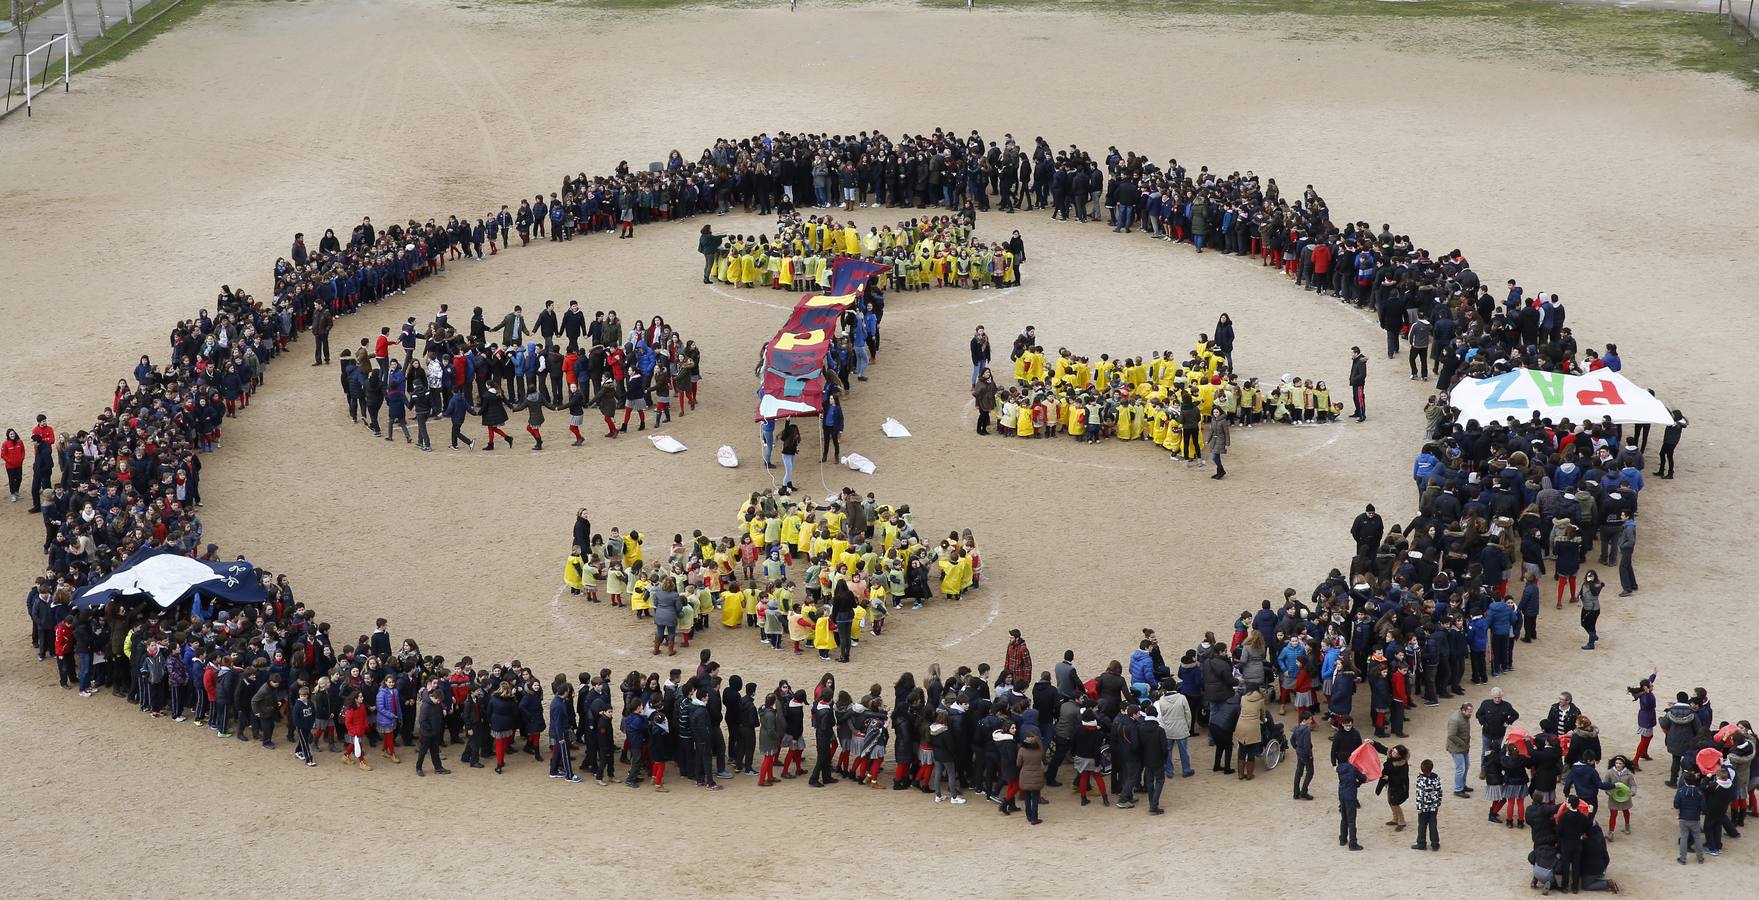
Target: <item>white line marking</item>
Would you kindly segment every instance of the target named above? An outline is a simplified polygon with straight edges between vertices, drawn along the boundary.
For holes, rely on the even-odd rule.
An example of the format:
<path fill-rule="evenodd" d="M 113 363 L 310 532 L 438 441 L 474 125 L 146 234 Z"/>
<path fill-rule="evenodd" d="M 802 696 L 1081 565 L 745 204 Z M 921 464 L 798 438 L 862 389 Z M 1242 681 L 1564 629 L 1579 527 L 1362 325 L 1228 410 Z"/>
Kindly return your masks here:
<path fill-rule="evenodd" d="M 1295 454 L 1291 458 L 1296 458 L 1305 456 L 1330 446 L 1339 440 L 1344 433 L 1343 429 L 1340 425 L 1335 430 L 1333 435 L 1321 444 Z"/>
<path fill-rule="evenodd" d="M 550 602 L 552 619 L 559 624 L 571 627 L 578 627 L 580 622 L 565 617 L 561 600 L 567 585 L 562 585 L 557 588 Z M 591 642 L 620 656 L 625 657 L 629 656 L 630 652 L 627 648 L 615 646 L 595 638 L 588 638 Z"/>
<path fill-rule="evenodd" d="M 794 307 L 770 303 L 759 300 L 746 298 L 727 293 L 716 286 L 710 285 L 711 291 L 722 298 L 738 302 L 784 310 L 792 310 Z"/>
<path fill-rule="evenodd" d="M 944 649 L 950 649 L 967 640 L 978 635 L 989 628 L 999 616 L 1000 610 L 999 601 L 992 601 L 990 610 L 982 625 L 966 634 L 942 645 Z"/>
<path fill-rule="evenodd" d="M 1120 466 L 1071 460 L 1029 452 L 1024 450 L 1009 447 L 1004 449 L 1008 452 L 1025 456 L 1044 461 L 1077 465 L 1104 470 L 1121 471 L 1143 471 L 1143 467 L 1131 466 Z"/>

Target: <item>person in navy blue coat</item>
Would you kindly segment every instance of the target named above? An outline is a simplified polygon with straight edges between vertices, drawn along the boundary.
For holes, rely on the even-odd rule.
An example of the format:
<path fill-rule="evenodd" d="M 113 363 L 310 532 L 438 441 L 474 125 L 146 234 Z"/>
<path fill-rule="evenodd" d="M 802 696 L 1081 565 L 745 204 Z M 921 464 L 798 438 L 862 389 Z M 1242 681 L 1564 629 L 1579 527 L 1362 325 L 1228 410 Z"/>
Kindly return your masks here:
<path fill-rule="evenodd" d="M 549 707 L 549 737 L 551 744 L 550 778 L 563 778 L 571 783 L 578 783 L 582 780 L 574 773 L 569 742 L 574 735 L 576 722 L 572 699 L 573 687 L 562 678 L 555 685 Z"/>
<path fill-rule="evenodd" d="M 471 409 L 469 402 L 463 391 L 452 393 L 445 405 L 444 413 L 451 423 L 450 449 L 457 450 L 461 441 L 466 447 L 474 449 L 474 442 L 462 432 L 462 427 Z"/>
<path fill-rule="evenodd" d="M 541 686 L 534 681 L 519 697 L 519 710 L 521 718 L 521 729 L 525 738 L 525 746 L 521 752 L 528 753 L 535 759 L 542 761 L 542 750 L 537 738 L 545 732 L 543 692 Z"/>
<path fill-rule="evenodd" d="M 1347 760 L 1337 765 L 1340 821 L 1339 842 L 1340 846 L 1347 846 L 1350 851 L 1359 851 L 1363 849 L 1358 841 L 1356 820 L 1359 807 L 1358 790 L 1365 780 L 1364 774 Z"/>
<path fill-rule="evenodd" d="M 840 436 L 844 427 L 844 416 L 842 406 L 835 395 L 827 394 L 821 416 L 821 463 L 826 462 L 833 453 L 840 458 Z"/>
<path fill-rule="evenodd" d="M 503 683 L 494 695 L 489 699 L 488 716 L 488 728 L 493 741 L 497 761 L 495 770 L 498 775 L 504 768 L 506 752 L 512 738 L 521 720 L 519 702 L 510 683 Z"/>
<path fill-rule="evenodd" d="M 1520 641 L 1530 643 L 1536 638 L 1536 624 L 1540 605 L 1537 575 L 1529 573 L 1525 576 L 1518 608 L 1521 617 L 1523 633 Z"/>

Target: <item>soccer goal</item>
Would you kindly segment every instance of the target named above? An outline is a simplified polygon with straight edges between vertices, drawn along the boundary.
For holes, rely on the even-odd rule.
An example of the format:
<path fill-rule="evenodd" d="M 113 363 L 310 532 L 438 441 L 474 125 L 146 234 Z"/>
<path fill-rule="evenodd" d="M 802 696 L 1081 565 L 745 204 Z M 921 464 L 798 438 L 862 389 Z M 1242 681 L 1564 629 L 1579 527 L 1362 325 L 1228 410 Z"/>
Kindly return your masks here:
<path fill-rule="evenodd" d="M 71 43 L 69 34 L 57 34 L 37 47 L 12 56 L 5 110 L 11 112 L 14 95 L 22 94 L 28 117 L 32 112 L 34 97 L 58 82 L 64 87 L 64 92 L 70 89 L 71 65 Z M 61 55 L 57 64 L 56 52 Z"/>

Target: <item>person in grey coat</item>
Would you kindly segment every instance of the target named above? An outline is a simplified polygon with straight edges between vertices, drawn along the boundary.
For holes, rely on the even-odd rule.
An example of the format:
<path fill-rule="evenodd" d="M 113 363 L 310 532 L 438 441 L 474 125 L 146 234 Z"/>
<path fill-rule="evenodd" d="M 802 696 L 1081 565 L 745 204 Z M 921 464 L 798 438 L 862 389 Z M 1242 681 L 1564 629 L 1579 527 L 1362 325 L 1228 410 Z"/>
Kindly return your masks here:
<path fill-rule="evenodd" d="M 659 654 L 662 643 L 666 645 L 668 655 L 675 655 L 676 632 L 682 601 L 681 597 L 676 591 L 676 582 L 671 576 L 662 581 L 660 588 L 651 593 L 650 600 L 653 605 L 652 614 L 656 629 L 652 652 L 653 656 Z"/>
<path fill-rule="evenodd" d="M 1205 431 L 1205 445 L 1210 452 L 1215 471 L 1210 478 L 1220 480 L 1225 477 L 1226 471 L 1222 457 L 1228 451 L 1230 443 L 1229 425 L 1225 415 L 1213 415 L 1208 421 Z"/>
<path fill-rule="evenodd" d="M 1429 349 L 1433 335 L 1433 326 L 1426 317 L 1420 316 L 1415 322 L 1411 323 L 1408 330 L 1409 348 L 1408 357 L 1411 374 L 1410 380 L 1420 380 L 1419 372 L 1421 364 L 1421 380 L 1427 381 L 1429 377 Z"/>

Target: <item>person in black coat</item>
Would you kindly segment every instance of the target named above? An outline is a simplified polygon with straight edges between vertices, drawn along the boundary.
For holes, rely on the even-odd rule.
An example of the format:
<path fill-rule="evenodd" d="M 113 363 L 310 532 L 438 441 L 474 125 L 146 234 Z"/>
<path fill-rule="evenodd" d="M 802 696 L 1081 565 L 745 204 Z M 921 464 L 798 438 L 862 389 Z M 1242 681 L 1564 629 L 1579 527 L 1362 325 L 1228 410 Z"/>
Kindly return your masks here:
<path fill-rule="evenodd" d="M 1160 802 L 1165 783 L 1169 745 L 1166 733 L 1157 719 L 1147 716 L 1138 721 L 1139 753 L 1142 774 L 1149 802 L 1149 812 L 1152 816 L 1165 814 Z M 1150 712 L 1153 707 L 1146 707 L 1143 712 Z"/>
<path fill-rule="evenodd" d="M 1363 512 L 1356 517 L 1351 526 L 1350 533 L 1356 545 L 1356 557 L 1363 559 L 1373 559 L 1385 533 L 1384 521 L 1377 514 L 1373 504 L 1368 504 Z"/>
<path fill-rule="evenodd" d="M 449 774 L 450 770 L 444 767 L 439 754 L 439 748 L 444 727 L 444 712 L 442 690 L 436 687 L 429 690 L 418 705 L 416 717 L 416 731 L 420 746 L 417 759 L 416 769 L 417 775 L 425 775 L 423 764 L 426 759 L 432 758 L 435 774 Z"/>
<path fill-rule="evenodd" d="M 662 783 L 666 764 L 673 760 L 676 750 L 676 738 L 670 730 L 667 717 L 663 711 L 655 711 L 648 720 L 647 735 L 648 756 L 652 764 L 651 771 L 657 793 L 670 791 Z M 634 758 L 632 754 L 632 766 Z"/>
<path fill-rule="evenodd" d="M 1352 719 L 1348 716 L 1339 717 L 1333 722 L 1334 732 L 1330 741 L 1330 764 L 1335 766 L 1349 761 L 1350 756 L 1364 742 L 1360 733 L 1354 728 Z"/>
<path fill-rule="evenodd" d="M 1558 854 L 1558 861 L 1555 878 L 1560 888 L 1571 893 L 1579 893 L 1581 885 L 1581 864 L 1584 848 L 1584 842 L 1593 821 L 1585 811 L 1586 805 L 1579 802 L 1566 804 L 1556 820 L 1556 834 Z"/>
<path fill-rule="evenodd" d="M 484 450 L 494 450 L 495 439 L 498 434 L 509 447 L 513 446 L 512 437 L 499 427 L 508 422 L 508 413 L 505 399 L 496 387 L 488 386 L 483 391 L 478 410 L 482 423 L 488 429 L 488 441 Z M 374 430 L 376 435 L 377 429 L 375 424 Z"/>
<path fill-rule="evenodd" d="M 812 716 L 816 751 L 815 766 L 809 778 L 809 785 L 815 788 L 837 783 L 839 779 L 832 777 L 832 748 L 835 731 L 835 714 L 829 698 L 821 698 L 814 706 Z"/>
<path fill-rule="evenodd" d="M 1139 724 L 1140 708 L 1132 703 L 1113 719 L 1110 730 L 1113 770 L 1113 787 L 1118 799 L 1116 805 L 1120 809 L 1134 808 L 1135 792 L 1139 785 L 1141 773 L 1144 767 L 1140 746 L 1141 741 Z"/>

